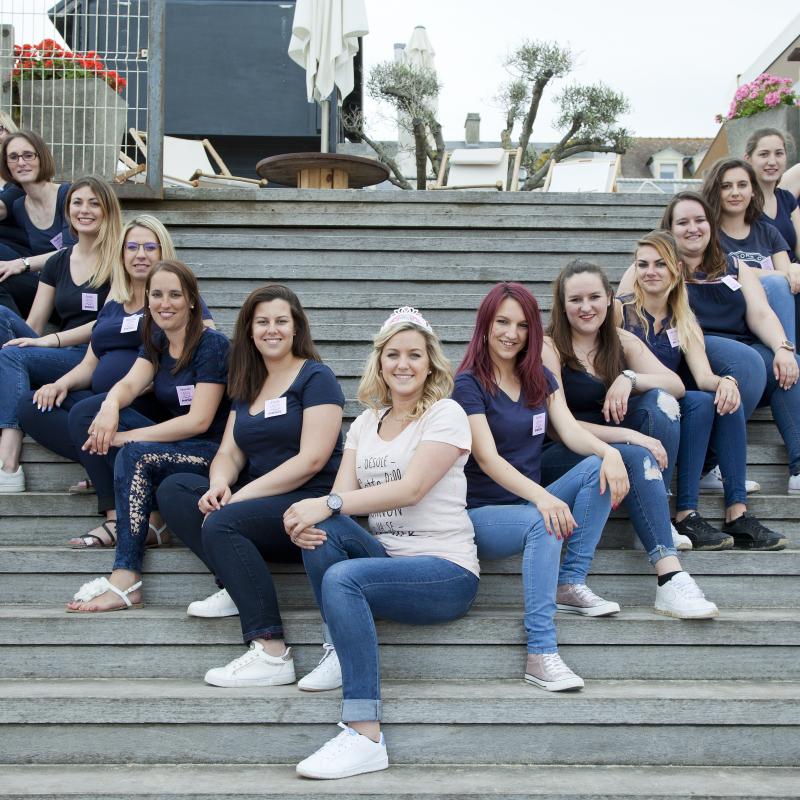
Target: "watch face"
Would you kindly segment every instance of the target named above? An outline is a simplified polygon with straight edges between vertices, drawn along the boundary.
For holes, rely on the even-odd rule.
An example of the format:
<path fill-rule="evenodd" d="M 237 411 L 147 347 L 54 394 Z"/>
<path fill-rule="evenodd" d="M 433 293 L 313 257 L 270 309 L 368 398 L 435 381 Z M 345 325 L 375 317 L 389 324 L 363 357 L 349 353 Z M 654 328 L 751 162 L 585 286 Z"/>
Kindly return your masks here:
<path fill-rule="evenodd" d="M 328 507 L 333 511 L 340 510 L 343 504 L 342 498 L 335 494 L 331 494 L 328 496 L 327 503 Z"/>

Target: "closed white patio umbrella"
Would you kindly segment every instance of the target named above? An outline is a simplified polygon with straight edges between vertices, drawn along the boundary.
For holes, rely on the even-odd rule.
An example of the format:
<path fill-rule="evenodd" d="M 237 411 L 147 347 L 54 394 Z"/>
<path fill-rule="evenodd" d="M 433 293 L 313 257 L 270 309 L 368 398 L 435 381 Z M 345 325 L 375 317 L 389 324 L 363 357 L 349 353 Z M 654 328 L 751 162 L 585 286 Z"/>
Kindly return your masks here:
<path fill-rule="evenodd" d="M 321 152 L 328 152 L 329 99 L 336 86 L 339 90 L 339 103 L 354 89 L 353 59 L 359 48 L 358 37 L 368 34 L 368 25 L 364 0 L 297 0 L 290 43 L 288 51 L 290 58 L 306 70 L 307 97 L 309 102 L 317 101 L 321 104 L 322 116 Z"/>

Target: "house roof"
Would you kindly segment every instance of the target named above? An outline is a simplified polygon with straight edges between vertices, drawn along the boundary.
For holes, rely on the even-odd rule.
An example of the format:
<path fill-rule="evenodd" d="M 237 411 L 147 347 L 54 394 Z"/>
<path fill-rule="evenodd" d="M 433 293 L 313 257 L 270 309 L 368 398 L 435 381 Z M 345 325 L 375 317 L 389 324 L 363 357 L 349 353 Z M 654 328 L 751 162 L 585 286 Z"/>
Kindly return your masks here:
<path fill-rule="evenodd" d="M 654 154 L 668 149 L 672 149 L 686 156 L 693 156 L 709 147 L 713 139 L 709 138 L 695 137 L 672 138 L 666 137 L 636 137 L 632 141 L 626 152 L 622 157 L 621 170 L 621 176 L 625 178 L 652 178 L 652 174 L 648 166 L 648 162 Z"/>

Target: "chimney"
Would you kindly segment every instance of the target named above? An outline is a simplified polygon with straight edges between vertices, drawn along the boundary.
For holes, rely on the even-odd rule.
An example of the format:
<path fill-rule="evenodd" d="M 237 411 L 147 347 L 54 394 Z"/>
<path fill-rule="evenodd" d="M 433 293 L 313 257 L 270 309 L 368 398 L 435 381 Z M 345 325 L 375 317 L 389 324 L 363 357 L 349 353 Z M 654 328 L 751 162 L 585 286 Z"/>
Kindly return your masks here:
<path fill-rule="evenodd" d="M 480 114 L 475 112 L 471 112 L 467 114 L 465 125 L 465 144 L 468 146 L 478 146 L 480 143 Z"/>

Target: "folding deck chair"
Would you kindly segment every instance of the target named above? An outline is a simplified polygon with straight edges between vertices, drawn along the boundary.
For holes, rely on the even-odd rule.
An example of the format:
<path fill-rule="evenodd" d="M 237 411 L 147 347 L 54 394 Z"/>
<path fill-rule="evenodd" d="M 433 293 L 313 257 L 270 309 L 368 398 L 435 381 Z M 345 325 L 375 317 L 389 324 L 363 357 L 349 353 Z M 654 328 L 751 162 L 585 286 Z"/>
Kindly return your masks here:
<path fill-rule="evenodd" d="M 444 153 L 436 183 L 431 189 L 494 189 L 500 191 L 517 191 L 522 154 L 522 148 L 508 150 L 501 148 L 473 149 L 455 149 L 452 154 Z M 510 155 L 514 156 L 511 178 L 508 177 Z"/>

